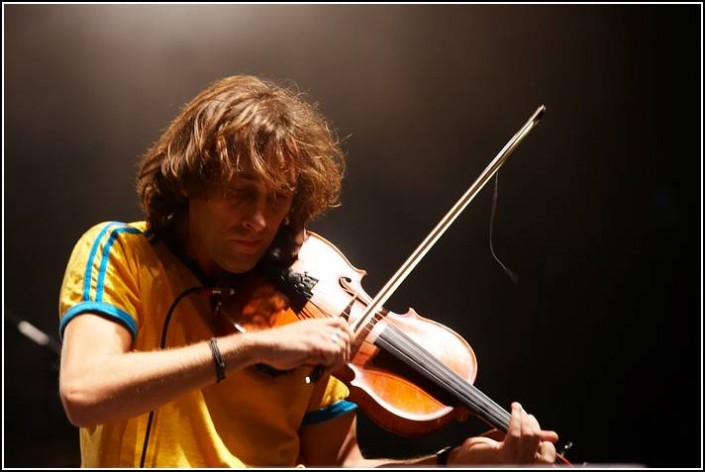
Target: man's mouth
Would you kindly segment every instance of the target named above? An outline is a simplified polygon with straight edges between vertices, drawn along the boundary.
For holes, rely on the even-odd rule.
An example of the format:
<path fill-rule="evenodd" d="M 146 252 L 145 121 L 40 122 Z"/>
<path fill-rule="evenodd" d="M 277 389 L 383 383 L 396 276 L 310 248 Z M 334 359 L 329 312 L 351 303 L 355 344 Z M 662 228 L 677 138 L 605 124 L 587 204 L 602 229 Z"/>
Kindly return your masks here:
<path fill-rule="evenodd" d="M 245 248 L 255 249 L 260 247 L 263 243 L 263 240 L 261 239 L 254 240 L 234 238 L 230 240 L 241 246 Z"/>

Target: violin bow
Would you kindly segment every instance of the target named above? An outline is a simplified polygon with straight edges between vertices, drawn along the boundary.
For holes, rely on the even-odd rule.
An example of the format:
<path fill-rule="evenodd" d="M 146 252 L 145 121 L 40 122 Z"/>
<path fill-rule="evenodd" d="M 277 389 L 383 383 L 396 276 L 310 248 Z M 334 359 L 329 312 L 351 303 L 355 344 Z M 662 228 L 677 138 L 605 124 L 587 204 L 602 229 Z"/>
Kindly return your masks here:
<path fill-rule="evenodd" d="M 357 336 L 363 326 L 366 326 L 369 320 L 388 300 L 421 260 L 430 250 L 479 192 L 499 169 L 532 129 L 538 124 L 546 109 L 545 105 L 541 105 L 521 128 L 506 144 L 475 181 L 453 206 L 410 256 L 371 301 L 360 317 L 351 325 Z"/>

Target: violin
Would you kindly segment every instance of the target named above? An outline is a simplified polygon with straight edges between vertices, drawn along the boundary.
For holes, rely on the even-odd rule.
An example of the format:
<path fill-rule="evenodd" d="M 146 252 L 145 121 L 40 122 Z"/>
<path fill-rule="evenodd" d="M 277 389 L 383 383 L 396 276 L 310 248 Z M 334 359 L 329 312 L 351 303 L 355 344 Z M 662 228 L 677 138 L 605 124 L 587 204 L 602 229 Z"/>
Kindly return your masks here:
<path fill-rule="evenodd" d="M 343 317 L 355 331 L 351 362 L 333 374 L 350 387 L 350 398 L 380 427 L 401 436 L 415 436 L 437 431 L 453 419 L 464 420 L 472 413 L 499 432 L 506 433 L 512 415 L 473 385 L 477 371 L 476 355 L 464 338 L 446 326 L 421 316 L 412 309 L 401 315 L 385 310 L 382 305 L 488 180 L 538 120 L 545 109 L 541 106 L 532 117 L 492 162 L 485 171 L 397 272 L 374 299 L 362 287 L 362 279 L 366 272 L 353 266 L 339 249 L 320 235 L 306 230 L 292 265 L 264 270 L 256 270 L 234 277 L 216 301 L 216 328 L 222 334 L 269 329 L 310 318 Z M 323 373 L 320 366 L 314 368 L 309 378 L 313 382 Z M 267 366 L 257 366 L 274 376 L 284 373 Z M 557 463 L 568 464 L 562 455 L 557 455 Z"/>
<path fill-rule="evenodd" d="M 462 337 L 445 326 L 422 317 L 412 310 L 402 316 L 382 309 L 357 334 L 350 363 L 334 375 L 351 387 L 351 398 L 380 426 L 396 434 L 409 436 L 429 433 L 445 425 L 454 415 L 453 403 L 473 405 L 480 402 L 468 387 L 476 379 L 477 363 L 473 350 Z M 341 316 L 352 325 L 358 320 L 371 299 L 360 284 L 365 272 L 354 267 L 334 245 L 316 233 L 307 232 L 296 261 L 272 283 L 270 275 L 252 274 L 234 279 L 229 285 L 236 295 L 219 303 L 218 316 L 219 330 L 225 333 L 269 329 L 304 319 Z"/>

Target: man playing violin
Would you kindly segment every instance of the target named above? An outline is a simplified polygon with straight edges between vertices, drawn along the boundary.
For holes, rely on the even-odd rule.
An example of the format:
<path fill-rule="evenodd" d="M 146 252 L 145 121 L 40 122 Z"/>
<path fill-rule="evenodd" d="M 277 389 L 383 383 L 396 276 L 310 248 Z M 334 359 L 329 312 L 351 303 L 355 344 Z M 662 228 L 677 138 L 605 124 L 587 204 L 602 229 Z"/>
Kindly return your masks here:
<path fill-rule="evenodd" d="M 299 321 L 268 329 L 222 334 L 215 328 L 218 309 L 213 300 L 225 276 L 247 273 L 269 264 L 285 265 L 294 259 L 304 225 L 338 203 L 345 158 L 326 120 L 296 92 L 250 76 L 232 76 L 214 83 L 191 101 L 142 158 L 136 186 L 147 216 L 143 223 L 100 223 L 86 232 L 77 243 L 69 260 L 60 294 L 60 326 L 63 342 L 60 373 L 60 394 L 67 416 L 80 430 L 82 467 L 167 467 L 324 466 L 441 465 L 554 463 L 556 432 L 541 430 L 538 421 L 514 402 L 506 436 L 498 441 L 478 436 L 436 455 L 405 460 L 367 459 L 361 453 L 356 435 L 356 405 L 348 400 L 349 388 L 330 374 L 351 360 L 354 334 L 345 319 L 337 316 Z M 313 384 L 304 381 L 314 366 L 324 366 L 325 374 Z"/>

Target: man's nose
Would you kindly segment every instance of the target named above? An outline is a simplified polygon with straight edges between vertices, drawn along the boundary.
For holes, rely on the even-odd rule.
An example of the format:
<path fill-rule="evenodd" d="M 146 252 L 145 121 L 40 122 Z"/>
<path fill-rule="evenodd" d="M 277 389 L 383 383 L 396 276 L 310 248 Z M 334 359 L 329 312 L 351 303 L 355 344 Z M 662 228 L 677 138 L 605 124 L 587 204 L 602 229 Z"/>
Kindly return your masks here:
<path fill-rule="evenodd" d="M 256 197 L 251 199 L 246 211 L 243 223 L 248 230 L 258 232 L 266 228 L 267 224 L 266 216 L 268 209 L 268 201 L 265 195 L 259 195 Z"/>

